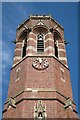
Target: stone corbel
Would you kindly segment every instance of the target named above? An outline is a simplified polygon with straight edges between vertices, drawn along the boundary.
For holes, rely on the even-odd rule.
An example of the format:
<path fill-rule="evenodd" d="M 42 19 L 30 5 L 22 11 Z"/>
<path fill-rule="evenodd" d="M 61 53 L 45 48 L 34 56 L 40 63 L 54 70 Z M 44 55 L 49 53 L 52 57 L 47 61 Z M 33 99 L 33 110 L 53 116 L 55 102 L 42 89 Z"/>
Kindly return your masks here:
<path fill-rule="evenodd" d="M 69 97 L 66 101 L 66 103 L 64 107 L 65 109 L 69 107 L 69 108 L 73 109 L 72 101 L 71 101 Z"/>
<path fill-rule="evenodd" d="M 15 99 L 11 97 L 8 102 L 7 109 L 12 108 L 10 107 L 16 108 L 15 101 Z"/>
<path fill-rule="evenodd" d="M 52 32 L 57 29 L 55 28 L 58 28 L 58 25 L 54 25 L 56 26 L 50 28 L 50 30 L 49 28 L 50 32 Z"/>
<path fill-rule="evenodd" d="M 26 29 L 27 33 L 28 33 L 32 31 L 33 30 L 25 25 L 22 26 Z"/>

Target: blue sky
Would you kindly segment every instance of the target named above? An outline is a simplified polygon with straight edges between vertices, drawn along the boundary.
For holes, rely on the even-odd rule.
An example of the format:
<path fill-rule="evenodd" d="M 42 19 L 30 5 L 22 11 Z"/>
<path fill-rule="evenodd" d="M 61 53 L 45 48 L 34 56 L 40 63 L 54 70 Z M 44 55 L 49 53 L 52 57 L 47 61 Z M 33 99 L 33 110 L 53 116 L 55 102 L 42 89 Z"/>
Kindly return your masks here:
<path fill-rule="evenodd" d="M 2 92 L 3 96 L 2 103 L 2 108 L 3 110 L 3 105 L 6 100 L 7 96 L 7 92 L 10 78 L 10 69 L 12 65 L 13 61 L 14 50 L 15 46 L 15 45 L 10 41 L 15 40 L 16 36 L 16 29 L 20 23 L 21 24 L 25 19 L 27 19 L 30 14 L 51 14 L 54 19 L 60 24 L 64 27 L 65 39 L 65 40 L 69 41 L 69 44 L 67 45 L 66 46 L 67 53 L 68 63 L 70 70 L 71 81 L 73 93 L 73 97 L 75 102 L 77 106 L 77 112 L 78 110 L 78 3 L 74 2 L 70 3 L 66 2 L 65 3 L 53 2 L 52 3 L 48 2 L 49 3 L 45 2 L 25 2 L 27 3 L 21 2 L 10 2 L 12 3 L 4 2 L 6 3 L 2 3 L 2 72 L 2 83 L 3 81 L 2 88 Z"/>

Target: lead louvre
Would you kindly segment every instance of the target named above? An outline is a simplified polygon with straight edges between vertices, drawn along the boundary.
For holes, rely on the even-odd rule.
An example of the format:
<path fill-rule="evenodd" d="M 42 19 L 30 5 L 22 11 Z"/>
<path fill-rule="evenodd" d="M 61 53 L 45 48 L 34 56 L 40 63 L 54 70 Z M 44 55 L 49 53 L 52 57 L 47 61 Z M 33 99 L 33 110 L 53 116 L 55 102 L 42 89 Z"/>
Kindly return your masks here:
<path fill-rule="evenodd" d="M 44 52 L 44 36 L 41 32 L 39 35 L 38 33 L 37 40 L 37 52 Z"/>

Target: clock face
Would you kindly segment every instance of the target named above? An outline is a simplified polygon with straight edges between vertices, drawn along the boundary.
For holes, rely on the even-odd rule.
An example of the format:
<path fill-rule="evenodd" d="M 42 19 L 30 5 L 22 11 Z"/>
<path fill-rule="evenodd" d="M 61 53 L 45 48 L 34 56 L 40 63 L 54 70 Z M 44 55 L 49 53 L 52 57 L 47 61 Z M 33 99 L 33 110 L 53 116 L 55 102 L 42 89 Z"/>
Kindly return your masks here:
<path fill-rule="evenodd" d="M 46 69 L 49 65 L 48 61 L 46 59 L 42 58 L 39 57 L 39 58 L 34 59 L 33 64 L 32 62 L 32 66 L 36 69 L 41 70 Z"/>

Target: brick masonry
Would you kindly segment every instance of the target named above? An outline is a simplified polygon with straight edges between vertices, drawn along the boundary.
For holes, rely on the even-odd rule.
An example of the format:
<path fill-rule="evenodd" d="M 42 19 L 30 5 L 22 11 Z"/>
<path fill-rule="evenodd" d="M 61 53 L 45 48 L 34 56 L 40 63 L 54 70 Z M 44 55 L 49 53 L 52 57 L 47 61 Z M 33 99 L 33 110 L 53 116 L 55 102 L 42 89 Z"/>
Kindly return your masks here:
<path fill-rule="evenodd" d="M 37 15 L 34 19 L 34 17 L 31 17 L 29 21 L 28 19 L 24 24 L 25 25 L 32 28 L 32 31 L 27 35 L 28 37 L 28 45 L 26 51 L 26 55 L 25 57 L 20 59 L 20 58 L 17 57 L 21 57 L 22 48 L 23 40 L 21 40 L 22 36 L 21 37 L 19 36 L 24 29 L 24 27 L 23 25 L 17 29 L 17 43 L 15 48 L 14 59 L 15 57 L 14 62 L 11 71 L 9 88 L 8 91 L 8 96 L 5 105 L 4 104 L 3 118 L 34 118 L 35 112 L 34 111 L 35 105 L 39 102 L 37 101 L 42 100 L 42 104 L 46 107 L 46 118 L 77 118 L 76 106 L 74 102 L 73 103 L 72 90 L 70 80 L 70 72 L 68 68 L 67 66 L 66 68 L 67 63 L 66 58 L 66 52 L 64 42 L 64 33 L 63 28 L 59 25 L 58 24 L 58 29 L 59 33 L 61 36 L 60 42 L 64 43 L 62 44 L 58 44 L 58 49 L 62 49 L 59 52 L 59 56 L 64 58 L 66 59 L 61 60 L 55 56 L 54 51 L 55 51 L 54 46 L 54 31 L 50 32 L 51 27 L 54 28 L 57 23 L 50 17 L 51 18 L 47 18 L 43 17 L 42 20 L 43 24 L 44 22 L 44 26 L 42 25 L 37 26 L 38 21 L 39 19 Z M 45 36 L 45 44 L 44 53 L 37 53 L 37 42 L 36 40 L 38 32 L 43 32 Z M 50 64 L 44 69 L 37 69 L 33 67 L 33 62 L 38 58 L 42 58 L 44 60 L 48 60 L 46 61 Z M 11 108 L 7 108 L 9 104 L 9 101 L 12 96 L 13 101 L 15 101 L 14 104 L 11 104 Z M 71 100 L 71 105 L 70 105 L 66 108 L 67 103 L 68 99 Z M 22 41 L 22 44 L 18 44 L 21 43 Z M 49 48 L 52 47 L 53 49 Z M 19 40 L 20 37 L 20 41 Z M 34 46 L 34 50 L 33 48 Z M 15 107 L 14 105 L 15 103 Z"/>

